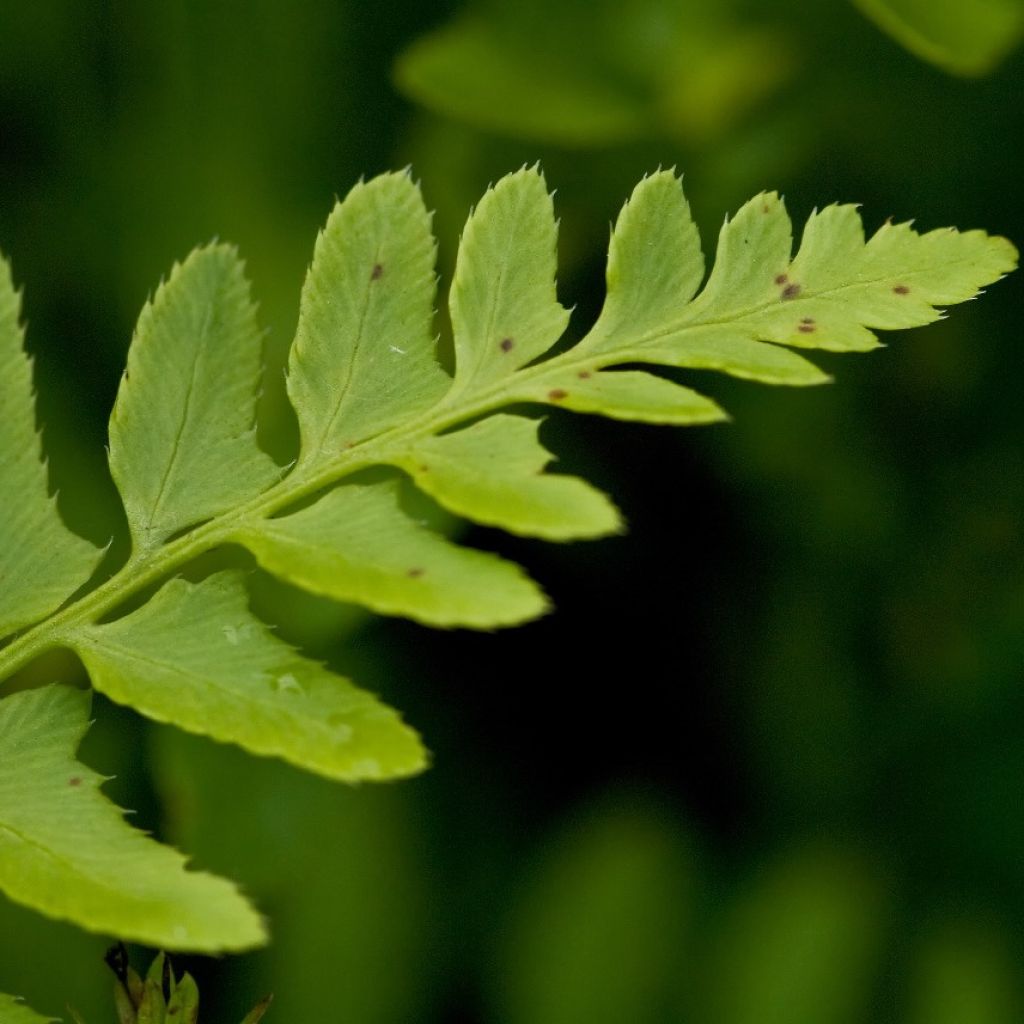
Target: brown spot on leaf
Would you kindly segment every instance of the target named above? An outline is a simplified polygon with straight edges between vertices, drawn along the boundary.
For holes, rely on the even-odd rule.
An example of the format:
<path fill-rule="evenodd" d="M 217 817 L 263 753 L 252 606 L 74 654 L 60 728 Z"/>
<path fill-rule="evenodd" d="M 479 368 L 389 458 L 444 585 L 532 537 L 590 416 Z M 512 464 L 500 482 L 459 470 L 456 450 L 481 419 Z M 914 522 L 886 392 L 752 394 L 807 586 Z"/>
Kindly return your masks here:
<path fill-rule="evenodd" d="M 407 570 L 406 577 L 413 578 L 419 578 L 423 576 L 425 572 L 424 568 L 415 567 Z"/>
<path fill-rule="evenodd" d="M 578 379 L 589 379 L 593 374 L 589 371 L 583 370 L 578 373 Z"/>
<path fill-rule="evenodd" d="M 379 263 L 374 264 L 370 277 L 373 280 L 378 280 L 382 277 L 384 270 L 383 265 Z"/>
<path fill-rule="evenodd" d="M 816 329 L 815 325 L 812 323 L 800 323 L 798 326 L 798 332 L 806 334 L 814 333 Z"/>
<path fill-rule="evenodd" d="M 782 286 L 788 283 L 788 274 L 782 273 L 775 277 L 775 285 Z"/>
<path fill-rule="evenodd" d="M 548 392 L 548 398 L 553 401 L 561 401 L 568 397 L 568 393 L 565 389 L 555 388 Z"/>
<path fill-rule="evenodd" d="M 504 337 L 499 344 L 501 351 L 506 353 L 512 350 L 514 346 L 514 340 L 510 337 Z"/>
<path fill-rule="evenodd" d="M 420 472 L 424 473 L 429 471 L 429 466 L 425 464 L 422 464 L 418 467 Z"/>
<path fill-rule="evenodd" d="M 908 286 L 901 284 L 899 284 L 893 287 L 893 293 L 900 295 L 905 295 L 909 294 L 910 290 Z"/>
<path fill-rule="evenodd" d="M 82 778 L 78 776 L 72 776 L 68 781 L 68 785 L 71 787 L 76 787 L 80 786 L 82 782 Z"/>
<path fill-rule="evenodd" d="M 784 300 L 791 300 L 797 298 L 800 294 L 802 290 L 801 285 L 794 283 L 788 283 L 781 293 L 781 298 Z"/>

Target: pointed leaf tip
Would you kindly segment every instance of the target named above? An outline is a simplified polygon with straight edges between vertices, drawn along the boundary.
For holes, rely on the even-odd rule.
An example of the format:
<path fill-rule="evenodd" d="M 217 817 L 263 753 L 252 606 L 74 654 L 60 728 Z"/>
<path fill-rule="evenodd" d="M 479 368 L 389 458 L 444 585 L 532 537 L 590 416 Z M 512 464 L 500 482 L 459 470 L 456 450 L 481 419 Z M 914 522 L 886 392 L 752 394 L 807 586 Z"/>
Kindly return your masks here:
<path fill-rule="evenodd" d="M 127 825 L 121 812 L 100 793 L 101 778 L 73 757 L 88 724 L 89 694 L 54 684 L 40 689 L 18 692 L 0 701 L 0 889 L 11 899 L 54 918 L 73 921 L 82 928 L 166 948 L 211 952 L 243 950 L 263 943 L 267 935 L 261 918 L 232 884 L 214 876 L 186 869 L 184 856 Z"/>

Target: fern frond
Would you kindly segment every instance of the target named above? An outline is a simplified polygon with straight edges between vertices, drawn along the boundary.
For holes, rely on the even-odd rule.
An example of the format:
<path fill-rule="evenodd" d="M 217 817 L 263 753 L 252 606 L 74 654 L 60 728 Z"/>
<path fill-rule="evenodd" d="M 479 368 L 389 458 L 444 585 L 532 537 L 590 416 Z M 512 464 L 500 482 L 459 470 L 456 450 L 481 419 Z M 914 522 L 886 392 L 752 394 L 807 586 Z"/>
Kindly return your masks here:
<path fill-rule="evenodd" d="M 142 313 L 111 421 L 111 467 L 129 515 L 133 553 L 114 575 L 56 612 L 52 610 L 86 579 L 99 553 L 66 531 L 49 499 L 31 413 L 29 378 L 9 276 L 0 276 L 0 420 L 5 517 L 0 526 L 0 633 L 34 624 L 0 648 L 0 680 L 53 646 L 76 650 L 97 689 L 152 718 L 344 781 L 406 776 L 427 764 L 419 739 L 394 711 L 279 641 L 250 611 L 242 577 L 227 572 L 191 584 L 174 576 L 182 566 L 220 544 L 241 544 L 267 571 L 314 593 L 433 625 L 488 629 L 529 620 L 548 608 L 543 591 L 514 564 L 454 544 L 408 517 L 396 480 L 349 479 L 370 467 L 405 476 L 440 505 L 469 520 L 552 541 L 601 536 L 623 529 L 612 501 L 583 480 L 546 471 L 551 457 L 538 440 L 539 420 L 501 410 L 530 403 L 653 423 L 702 424 L 727 418 L 714 400 L 650 371 L 665 366 L 715 371 L 770 384 L 815 385 L 830 378 L 795 350 L 867 351 L 879 344 L 874 332 L 927 324 L 1014 268 L 1017 253 L 1007 241 L 977 231 L 916 233 L 907 225 L 887 225 L 866 241 L 856 208 L 833 205 L 811 216 L 794 256 L 790 220 L 777 194 L 759 195 L 725 223 L 708 280 L 699 237 L 676 175 L 660 171 L 639 183 L 611 234 L 604 310 L 579 343 L 551 356 L 570 318 L 555 292 L 556 220 L 544 179 L 535 167 L 509 175 L 488 191 L 469 219 L 460 247 L 449 305 L 455 345 L 454 376 L 441 370 L 434 353 L 435 246 L 420 191 L 404 173 L 361 182 L 336 206 L 319 238 L 304 288 L 286 385 L 300 426 L 301 447 L 290 467 L 277 467 L 257 445 L 253 414 L 260 371 L 259 332 L 238 258 L 222 245 L 199 250 L 174 271 Z M 129 832 L 80 766 L 72 771 L 89 785 L 66 789 L 69 749 L 85 724 L 82 695 L 57 688 L 0 700 L 0 843 L 15 844 L 18 855 L 0 857 L 0 890 L 45 912 L 173 948 L 233 948 L 261 940 L 259 920 L 225 882 L 183 872 L 179 856 Z M 149 589 L 155 596 L 127 612 L 126 601 Z"/>

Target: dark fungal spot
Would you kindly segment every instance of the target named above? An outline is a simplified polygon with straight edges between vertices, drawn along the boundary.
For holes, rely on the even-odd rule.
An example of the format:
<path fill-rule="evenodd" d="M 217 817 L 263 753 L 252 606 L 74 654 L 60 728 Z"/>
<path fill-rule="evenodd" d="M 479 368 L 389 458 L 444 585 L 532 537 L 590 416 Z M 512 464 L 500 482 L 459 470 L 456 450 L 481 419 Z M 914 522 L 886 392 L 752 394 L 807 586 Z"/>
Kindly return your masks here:
<path fill-rule="evenodd" d="M 423 576 L 426 571 L 422 568 L 415 567 L 407 570 L 406 575 L 410 578 L 419 578 Z"/>
<path fill-rule="evenodd" d="M 798 325 L 798 332 L 806 334 L 812 333 L 817 329 L 813 323 L 807 323 L 805 322 Z"/>
<path fill-rule="evenodd" d="M 579 379 L 589 379 L 592 375 L 590 371 L 583 370 L 585 371 L 580 371 L 577 375 Z"/>
<path fill-rule="evenodd" d="M 512 350 L 514 346 L 514 340 L 510 337 L 504 337 L 499 344 L 501 351 L 506 353 Z"/>
<path fill-rule="evenodd" d="M 71 787 L 76 787 L 80 786 L 82 782 L 82 778 L 78 776 L 72 776 L 68 781 L 68 785 Z"/>
<path fill-rule="evenodd" d="M 548 391 L 548 398 L 553 401 L 561 401 L 568 397 L 568 392 L 563 389 L 558 388 Z"/>
<path fill-rule="evenodd" d="M 374 264 L 370 277 L 373 280 L 378 280 L 382 277 L 384 270 L 383 265 L 379 263 Z"/>
<path fill-rule="evenodd" d="M 799 296 L 802 290 L 801 286 L 796 283 L 789 283 L 783 290 L 781 296 L 782 300 L 792 300 Z"/>
<path fill-rule="evenodd" d="M 899 284 L 893 287 L 893 293 L 900 295 L 905 295 L 909 294 L 910 290 L 908 286 L 901 284 Z"/>
<path fill-rule="evenodd" d="M 782 286 L 788 283 L 788 274 L 782 273 L 775 277 L 775 285 Z"/>

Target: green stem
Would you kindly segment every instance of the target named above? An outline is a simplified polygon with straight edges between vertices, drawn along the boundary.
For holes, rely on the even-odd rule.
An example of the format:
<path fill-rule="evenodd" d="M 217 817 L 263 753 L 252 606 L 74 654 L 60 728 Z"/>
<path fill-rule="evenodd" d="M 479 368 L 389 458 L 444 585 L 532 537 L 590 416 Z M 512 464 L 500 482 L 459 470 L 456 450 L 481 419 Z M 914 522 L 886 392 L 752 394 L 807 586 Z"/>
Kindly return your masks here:
<path fill-rule="evenodd" d="M 555 370 L 564 370 L 582 361 L 570 351 L 550 360 L 516 373 L 513 378 L 494 384 L 470 400 L 450 404 L 447 394 L 431 411 L 430 416 L 416 424 L 399 427 L 363 442 L 317 468 L 298 468 L 269 489 L 233 511 L 201 525 L 154 550 L 135 554 L 109 579 L 22 633 L 0 650 L 0 683 L 46 650 L 63 645 L 75 631 L 110 614 L 132 596 L 164 578 L 198 556 L 233 539 L 245 524 L 273 515 L 363 469 L 389 462 L 388 452 L 509 404 L 519 386 Z M 589 366 L 615 361 L 606 358 L 586 360 Z"/>

